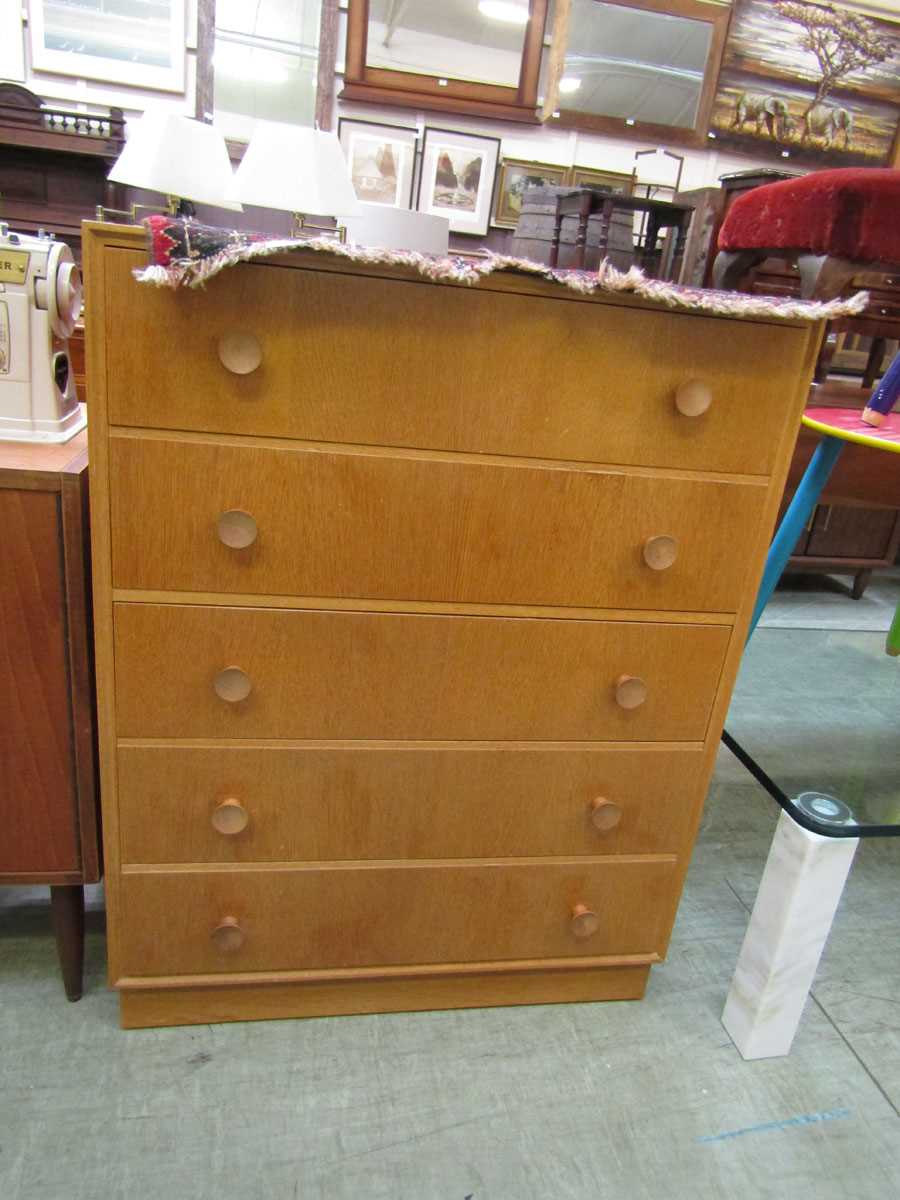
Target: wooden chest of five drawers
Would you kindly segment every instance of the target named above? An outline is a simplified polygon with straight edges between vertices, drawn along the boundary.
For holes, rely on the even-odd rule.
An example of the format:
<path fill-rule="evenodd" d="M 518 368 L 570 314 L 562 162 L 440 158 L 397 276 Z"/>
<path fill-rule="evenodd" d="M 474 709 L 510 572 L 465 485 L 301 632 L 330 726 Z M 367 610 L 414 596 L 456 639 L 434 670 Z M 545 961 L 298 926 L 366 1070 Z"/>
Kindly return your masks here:
<path fill-rule="evenodd" d="M 800 323 L 710 318 L 611 296 L 588 298 L 521 276 L 495 276 L 471 290 L 427 282 L 410 273 L 304 253 L 231 269 L 195 294 L 139 287 L 130 272 L 144 260 L 140 235 L 114 226 L 86 226 L 95 602 L 111 980 L 121 991 L 123 1024 L 136 1026 L 276 1016 L 638 997 L 668 941 L 820 332 Z"/>

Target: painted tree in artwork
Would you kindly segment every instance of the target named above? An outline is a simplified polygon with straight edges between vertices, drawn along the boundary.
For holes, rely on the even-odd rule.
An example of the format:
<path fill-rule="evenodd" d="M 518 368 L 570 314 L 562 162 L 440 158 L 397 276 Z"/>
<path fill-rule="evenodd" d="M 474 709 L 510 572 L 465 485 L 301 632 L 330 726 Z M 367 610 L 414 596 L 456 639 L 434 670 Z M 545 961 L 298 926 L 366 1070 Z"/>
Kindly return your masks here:
<path fill-rule="evenodd" d="M 809 107 L 809 111 L 821 102 L 841 80 L 854 71 L 876 63 L 884 62 L 889 56 L 891 48 L 880 41 L 874 21 L 849 10 L 836 8 L 833 4 L 813 4 L 798 0 L 776 0 L 774 7 L 779 15 L 800 26 L 804 30 L 801 40 L 802 47 L 814 55 L 819 65 L 821 76 L 815 97 Z"/>
<path fill-rule="evenodd" d="M 396 180 L 397 174 L 397 165 L 392 147 L 388 144 L 384 144 L 380 149 L 376 157 L 376 164 L 382 175 L 386 179 L 391 179 Z"/>

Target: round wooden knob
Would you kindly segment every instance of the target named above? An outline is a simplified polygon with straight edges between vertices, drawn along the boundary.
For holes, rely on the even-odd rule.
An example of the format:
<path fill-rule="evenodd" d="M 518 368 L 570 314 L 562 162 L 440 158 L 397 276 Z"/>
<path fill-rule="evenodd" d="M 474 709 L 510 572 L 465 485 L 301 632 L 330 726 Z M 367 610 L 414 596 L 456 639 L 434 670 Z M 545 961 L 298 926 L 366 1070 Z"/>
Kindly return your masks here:
<path fill-rule="evenodd" d="M 249 815 L 239 800 L 232 798 L 226 798 L 218 804 L 211 816 L 212 827 L 219 833 L 228 836 L 232 836 L 240 833 L 246 828 L 249 822 Z"/>
<path fill-rule="evenodd" d="M 712 392 L 709 386 L 700 380 L 693 379 L 682 383 L 675 391 L 675 406 L 681 414 L 690 417 L 695 417 L 703 414 L 708 410 L 712 402 Z"/>
<path fill-rule="evenodd" d="M 616 682 L 615 689 L 615 698 L 618 705 L 624 709 L 635 709 L 644 703 L 647 697 L 647 686 L 642 678 L 623 674 Z"/>
<path fill-rule="evenodd" d="M 590 806 L 590 820 L 595 829 L 599 832 L 604 833 L 614 828 L 620 823 L 622 816 L 622 809 L 618 804 L 602 796 L 592 799 Z"/>
<path fill-rule="evenodd" d="M 222 512 L 217 521 L 217 531 L 220 541 L 226 546 L 236 549 L 243 549 L 254 543 L 258 534 L 258 526 L 252 515 L 242 510 L 235 509 Z"/>
<path fill-rule="evenodd" d="M 583 904 L 579 903 L 572 908 L 571 929 L 576 938 L 587 938 L 596 933 L 599 927 L 599 919 L 596 913 Z"/>
<path fill-rule="evenodd" d="M 659 535 L 649 538 L 644 544 L 642 552 L 644 563 L 652 569 L 657 571 L 668 569 L 675 562 L 678 551 L 678 544 L 677 539 L 669 535 Z"/>
<path fill-rule="evenodd" d="M 227 953 L 236 951 L 242 946 L 245 939 L 245 935 L 236 918 L 229 916 L 225 916 L 212 931 L 210 936 L 218 951 Z"/>
<path fill-rule="evenodd" d="M 240 668 L 232 666 L 224 669 L 217 674 L 214 681 L 214 689 L 218 697 L 230 703 L 240 702 L 247 698 L 252 689 L 252 684 L 248 676 Z"/>
<path fill-rule="evenodd" d="M 218 355 L 222 364 L 228 371 L 240 375 L 249 374 L 258 368 L 262 360 L 262 347 L 257 337 L 252 334 L 243 332 L 232 332 L 220 338 L 218 345 Z"/>

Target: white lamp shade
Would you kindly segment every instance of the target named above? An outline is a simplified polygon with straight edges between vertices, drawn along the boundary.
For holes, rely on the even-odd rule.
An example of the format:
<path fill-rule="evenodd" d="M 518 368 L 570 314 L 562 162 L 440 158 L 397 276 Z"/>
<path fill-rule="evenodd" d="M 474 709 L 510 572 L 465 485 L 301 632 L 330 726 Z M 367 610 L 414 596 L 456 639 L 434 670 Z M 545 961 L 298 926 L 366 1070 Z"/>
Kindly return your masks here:
<path fill-rule="evenodd" d="M 157 110 L 148 110 L 129 130 L 129 136 L 122 152 L 109 175 L 109 180 L 241 212 L 241 205 L 226 196 L 226 190 L 234 179 L 224 136 L 213 127 L 180 115 Z"/>
<path fill-rule="evenodd" d="M 306 127 L 270 122 L 257 122 L 243 159 L 237 169 L 228 195 L 247 204 L 278 209 L 294 213 L 338 217 L 359 215 L 363 210 L 356 197 L 342 149 L 336 135 Z"/>

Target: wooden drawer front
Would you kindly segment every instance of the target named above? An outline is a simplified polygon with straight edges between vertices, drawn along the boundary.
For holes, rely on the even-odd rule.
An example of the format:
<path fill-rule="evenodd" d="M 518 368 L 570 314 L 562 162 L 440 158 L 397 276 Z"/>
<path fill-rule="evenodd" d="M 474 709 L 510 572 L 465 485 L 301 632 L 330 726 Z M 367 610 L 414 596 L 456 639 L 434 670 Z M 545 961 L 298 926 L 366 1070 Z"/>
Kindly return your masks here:
<path fill-rule="evenodd" d="M 882 559 L 888 556 L 898 517 L 897 510 L 835 505 L 819 505 L 815 511 L 809 538 L 805 553 L 810 557 L 864 559 Z"/>
<path fill-rule="evenodd" d="M 137 287 L 130 271 L 146 261 L 142 253 L 111 249 L 107 254 L 107 382 L 110 423 L 117 424 L 646 465 L 767 474 L 802 366 L 807 330 L 569 299 L 560 288 L 551 297 L 518 295 L 266 265 L 239 265 L 197 292 Z M 221 339 L 240 334 L 257 338 L 262 361 L 247 374 L 235 374 L 219 361 Z M 673 404 L 677 387 L 698 378 L 712 388 L 713 404 L 702 417 L 682 417 Z"/>
<path fill-rule="evenodd" d="M 304 868 L 132 874 L 123 877 L 124 937 L 124 975 L 144 976 L 507 960 L 650 954 L 657 950 L 659 920 L 670 908 L 673 859 L 613 859 L 603 863 L 503 864 Z M 598 916 L 598 928 L 592 936 L 576 937 L 571 926 L 574 908 L 581 903 Z M 228 951 L 218 948 L 212 934 L 229 918 L 236 922 L 243 944 Z"/>
<path fill-rule="evenodd" d="M 703 740 L 731 627 L 595 621 L 381 614 L 119 604 L 115 616 L 118 734 L 125 737 L 174 737 L 507 740 Z M 245 673 L 252 689 L 244 700 L 220 699 L 214 686 L 222 671 L 234 667 Z M 624 674 L 644 679 L 648 697 L 638 708 L 622 709 L 615 699 L 615 682 Z"/>
<path fill-rule="evenodd" d="M 702 750 L 516 749 L 391 747 L 167 748 L 123 746 L 118 754 L 119 824 L 123 858 L 126 863 L 237 862 L 555 856 L 679 852 L 702 788 Z"/>
<path fill-rule="evenodd" d="M 605 471 L 555 469 L 365 454 L 114 437 L 111 443 L 114 580 L 119 587 L 463 602 L 735 611 L 747 571 L 747 545 L 754 541 L 767 491 L 762 485 L 710 482 Z M 218 518 L 230 511 L 251 516 L 249 547 L 233 548 L 220 540 Z M 678 553 L 672 566 L 653 570 L 642 557 L 649 539 L 674 536 Z"/>

